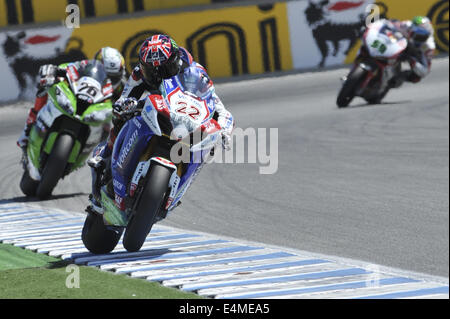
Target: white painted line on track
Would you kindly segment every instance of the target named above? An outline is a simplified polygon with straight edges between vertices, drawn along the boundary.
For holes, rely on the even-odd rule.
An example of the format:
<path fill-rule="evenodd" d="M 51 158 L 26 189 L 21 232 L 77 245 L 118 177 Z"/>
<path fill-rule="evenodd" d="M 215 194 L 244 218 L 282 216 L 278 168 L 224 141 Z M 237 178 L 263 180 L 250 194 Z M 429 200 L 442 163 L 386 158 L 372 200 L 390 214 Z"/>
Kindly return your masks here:
<path fill-rule="evenodd" d="M 69 212 L 57 209 L 49 209 L 22 203 L 0 204 L 0 242 L 10 244 L 27 249 L 72 261 L 77 264 L 98 267 L 103 270 L 118 272 L 160 283 L 165 286 L 178 288 L 185 291 L 192 291 L 204 296 L 223 299 L 298 298 L 344 299 L 357 298 L 449 298 L 449 287 L 448 278 L 433 276 L 377 265 L 355 260 L 323 255 L 276 246 L 257 243 L 199 232 L 188 231 L 156 224 L 147 238 L 141 250 L 137 252 L 129 253 L 123 248 L 121 240 L 111 254 L 95 255 L 88 252 L 81 240 L 81 232 L 85 218 L 84 214 Z"/>

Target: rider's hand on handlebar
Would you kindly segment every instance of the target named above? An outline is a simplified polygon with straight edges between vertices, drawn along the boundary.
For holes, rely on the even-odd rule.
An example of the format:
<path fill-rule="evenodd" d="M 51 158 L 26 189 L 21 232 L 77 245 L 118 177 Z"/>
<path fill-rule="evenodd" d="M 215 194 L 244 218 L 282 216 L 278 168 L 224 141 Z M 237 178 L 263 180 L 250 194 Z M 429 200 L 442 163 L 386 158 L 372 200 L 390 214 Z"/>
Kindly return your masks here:
<path fill-rule="evenodd" d="M 39 73 L 40 77 L 39 86 L 45 88 L 52 86 L 56 81 L 57 70 L 57 66 L 50 64 L 46 64 L 48 65 L 42 65 L 39 69 Z"/>
<path fill-rule="evenodd" d="M 126 98 L 120 102 L 115 104 L 114 103 L 113 109 L 114 115 L 123 118 L 123 117 L 127 117 L 134 114 L 138 107 L 138 102 L 135 98 L 131 97 L 132 98 Z"/>
<path fill-rule="evenodd" d="M 51 64 L 46 64 L 48 65 L 42 65 L 39 69 L 40 80 L 38 84 L 38 87 L 46 89 L 58 82 L 59 78 L 60 77 L 64 77 L 66 73 L 65 69 Z"/>
<path fill-rule="evenodd" d="M 48 65 L 42 65 L 39 69 L 39 73 L 40 77 L 55 77 L 57 72 L 57 66 L 50 64 L 46 64 Z"/>
<path fill-rule="evenodd" d="M 227 151 L 231 150 L 231 137 L 229 133 L 227 132 L 222 131 L 221 135 L 222 137 L 222 147 Z"/>

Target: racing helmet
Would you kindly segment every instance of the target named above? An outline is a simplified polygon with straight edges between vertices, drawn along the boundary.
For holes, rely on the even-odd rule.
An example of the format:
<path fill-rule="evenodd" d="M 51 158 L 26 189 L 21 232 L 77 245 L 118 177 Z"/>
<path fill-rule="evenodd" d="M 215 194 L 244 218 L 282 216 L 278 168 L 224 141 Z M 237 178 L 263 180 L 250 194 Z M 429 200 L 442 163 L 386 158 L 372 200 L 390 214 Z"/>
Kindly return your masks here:
<path fill-rule="evenodd" d="M 425 42 L 427 41 L 429 37 L 433 35 L 434 31 L 431 22 L 428 17 L 421 16 L 417 16 L 413 18 L 411 27 L 409 33 L 409 38 L 414 42 L 416 46 L 420 46 Z"/>
<path fill-rule="evenodd" d="M 175 41 L 166 35 L 161 34 L 157 34 L 145 39 L 139 50 L 139 67 L 145 81 L 149 83 L 154 83 L 155 81 L 159 81 L 163 79 L 167 79 L 177 74 L 180 70 L 182 62 L 179 49 Z"/>
<path fill-rule="evenodd" d="M 121 53 L 116 49 L 109 47 L 103 47 L 94 54 L 94 60 L 100 61 L 103 65 L 105 69 L 106 73 L 110 79 L 113 86 L 115 88 L 118 86 L 125 72 L 125 62 L 123 57 Z"/>

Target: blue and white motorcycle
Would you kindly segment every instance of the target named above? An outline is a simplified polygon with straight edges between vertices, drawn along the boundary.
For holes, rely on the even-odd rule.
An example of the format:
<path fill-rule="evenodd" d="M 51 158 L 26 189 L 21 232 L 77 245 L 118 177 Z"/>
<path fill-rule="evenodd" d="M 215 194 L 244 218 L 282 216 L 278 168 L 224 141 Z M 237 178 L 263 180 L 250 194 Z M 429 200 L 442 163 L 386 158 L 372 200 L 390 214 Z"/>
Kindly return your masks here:
<path fill-rule="evenodd" d="M 216 144 L 221 140 L 221 128 L 215 119 L 215 107 L 211 92 L 197 76 L 190 71 L 163 81 L 159 90 L 161 94 L 150 94 L 138 102 L 142 110 L 124 124 L 114 144 L 109 173 L 107 167 L 103 171 L 101 179 L 101 195 L 102 213 L 87 209 L 88 213 L 82 232 L 82 239 L 85 246 L 90 252 L 98 254 L 110 252 L 115 248 L 124 230 L 125 231 L 122 243 L 126 251 L 138 251 L 142 246 L 154 223 L 164 219 L 170 211 L 176 207 Z"/>

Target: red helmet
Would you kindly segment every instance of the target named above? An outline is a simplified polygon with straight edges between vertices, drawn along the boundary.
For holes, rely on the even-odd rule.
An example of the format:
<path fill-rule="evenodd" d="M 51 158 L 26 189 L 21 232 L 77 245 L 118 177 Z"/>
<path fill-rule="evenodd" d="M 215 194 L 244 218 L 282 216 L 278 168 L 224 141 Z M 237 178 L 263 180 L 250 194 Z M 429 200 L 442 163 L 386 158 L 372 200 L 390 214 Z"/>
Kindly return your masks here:
<path fill-rule="evenodd" d="M 146 39 L 141 46 L 139 52 L 139 64 L 141 72 L 145 80 L 150 83 L 156 80 L 166 79 L 178 74 L 182 63 L 178 46 L 169 36 L 165 35 L 157 34 Z"/>

